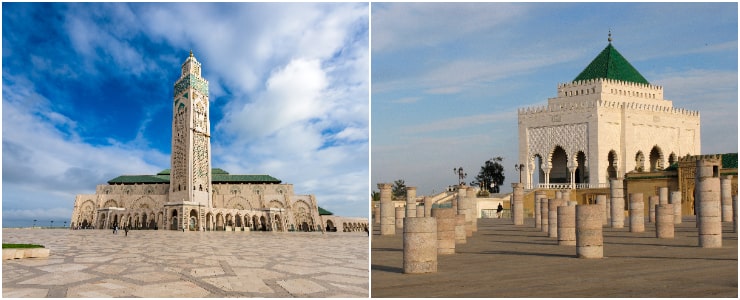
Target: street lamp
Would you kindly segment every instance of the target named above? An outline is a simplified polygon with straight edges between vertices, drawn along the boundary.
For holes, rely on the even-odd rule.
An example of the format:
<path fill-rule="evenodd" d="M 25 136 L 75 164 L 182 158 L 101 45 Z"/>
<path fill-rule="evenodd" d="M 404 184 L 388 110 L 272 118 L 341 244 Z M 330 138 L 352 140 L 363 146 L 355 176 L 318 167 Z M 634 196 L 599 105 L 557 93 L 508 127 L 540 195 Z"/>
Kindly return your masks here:
<path fill-rule="evenodd" d="M 453 174 L 454 172 L 457 176 L 458 174 L 458 184 L 461 185 L 463 184 L 463 181 L 466 176 L 467 178 L 467 173 L 465 173 L 462 167 L 458 167 L 460 168 L 453 168 Z"/>
<path fill-rule="evenodd" d="M 515 170 L 519 171 L 519 183 L 521 183 L 521 171 L 525 169 L 523 168 L 526 167 L 522 164 L 515 164 Z"/>
<path fill-rule="evenodd" d="M 66 225 L 67 221 L 64 221 L 64 226 L 66 229 Z"/>
<path fill-rule="evenodd" d="M 33 227 L 35 227 L 35 224 L 37 220 L 35 218 L 33 221 Z"/>
<path fill-rule="evenodd" d="M 55 221 L 51 220 L 50 222 L 51 222 L 50 228 L 53 227 L 53 222 Z"/>

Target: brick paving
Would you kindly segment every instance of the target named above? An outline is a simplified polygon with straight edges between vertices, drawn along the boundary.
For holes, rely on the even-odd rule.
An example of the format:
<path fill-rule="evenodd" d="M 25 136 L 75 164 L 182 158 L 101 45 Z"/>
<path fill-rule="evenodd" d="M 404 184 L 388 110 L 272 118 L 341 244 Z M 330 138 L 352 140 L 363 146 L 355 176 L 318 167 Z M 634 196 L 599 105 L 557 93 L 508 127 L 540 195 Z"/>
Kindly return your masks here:
<path fill-rule="evenodd" d="M 30 243 L 43 245 L 51 250 L 49 258 L 31 258 L 2 261 L 2 297 L 273 297 L 327 298 L 332 297 L 369 297 L 368 258 L 368 239 L 366 233 L 327 233 L 213 232 L 145 231 L 129 231 L 127 238 L 122 230 L 114 236 L 111 230 L 77 230 L 3 229 L 2 243 Z"/>
<path fill-rule="evenodd" d="M 511 219 L 479 219 L 479 231 L 467 239 L 467 243 L 455 246 L 457 254 L 438 256 L 438 272 L 429 274 L 403 274 L 402 232 L 398 229 L 395 236 L 372 235 L 371 297 L 447 297 L 451 298 L 472 297 L 536 297 L 540 298 L 575 297 L 724 297 L 738 298 L 738 261 L 737 234 L 732 232 L 732 223 L 723 223 L 723 247 L 719 249 L 706 249 L 698 247 L 697 231 L 693 217 L 685 217 L 682 224 L 676 225 L 675 239 L 655 239 L 655 225 L 645 222 L 645 233 L 629 233 L 629 227 L 621 229 L 604 228 L 604 259 L 577 259 L 575 246 L 558 246 L 557 239 L 549 237 L 534 227 L 533 219 L 527 219 L 524 226 L 513 226 Z M 379 225 L 375 224 L 375 232 L 379 233 Z"/>

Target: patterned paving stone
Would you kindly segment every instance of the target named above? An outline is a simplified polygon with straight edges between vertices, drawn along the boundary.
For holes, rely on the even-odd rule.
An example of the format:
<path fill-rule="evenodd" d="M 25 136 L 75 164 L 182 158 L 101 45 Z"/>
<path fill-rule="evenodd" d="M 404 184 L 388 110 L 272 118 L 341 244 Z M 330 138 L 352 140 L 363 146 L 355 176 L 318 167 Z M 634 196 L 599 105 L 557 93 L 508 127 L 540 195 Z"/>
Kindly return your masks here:
<path fill-rule="evenodd" d="M 226 277 L 219 277 L 203 279 L 203 280 L 217 287 L 226 291 L 231 291 L 251 293 L 273 293 L 273 290 L 265 284 L 263 280 L 255 276 L 228 276 Z"/>
<path fill-rule="evenodd" d="M 73 297 L 77 298 L 142 297 L 272 297 L 369 298 L 368 281 L 369 238 L 363 233 L 291 233 L 279 234 L 259 232 L 188 232 L 166 231 L 130 231 L 128 237 L 105 230 L 79 230 L 3 229 L 3 243 L 28 243 L 41 244 L 51 250 L 49 258 L 8 260 L 3 261 L 3 297 Z"/>
<path fill-rule="evenodd" d="M 287 290 L 291 295 L 299 297 L 309 294 L 321 292 L 326 290 L 326 288 L 310 280 L 304 279 L 291 279 L 277 282 L 280 286 Z"/>

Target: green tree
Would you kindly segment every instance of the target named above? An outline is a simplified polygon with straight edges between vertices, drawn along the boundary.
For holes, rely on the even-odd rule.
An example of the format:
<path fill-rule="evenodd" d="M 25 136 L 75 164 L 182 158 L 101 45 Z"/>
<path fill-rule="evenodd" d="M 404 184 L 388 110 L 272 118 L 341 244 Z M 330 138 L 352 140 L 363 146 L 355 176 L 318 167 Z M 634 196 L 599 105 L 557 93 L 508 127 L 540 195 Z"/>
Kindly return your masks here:
<path fill-rule="evenodd" d="M 483 183 L 483 188 L 487 190 L 491 193 L 498 193 L 500 189 L 499 188 L 503 183 L 505 179 L 504 172 L 504 168 L 502 164 L 503 158 L 499 156 L 487 160 L 481 168 L 479 173 L 475 179 L 478 183 Z M 490 187 L 493 182 L 495 185 L 494 187 Z"/>
<path fill-rule="evenodd" d="M 405 182 L 402 178 L 398 180 L 394 181 L 392 188 L 392 195 L 394 199 L 405 199 L 406 195 L 406 187 Z"/>

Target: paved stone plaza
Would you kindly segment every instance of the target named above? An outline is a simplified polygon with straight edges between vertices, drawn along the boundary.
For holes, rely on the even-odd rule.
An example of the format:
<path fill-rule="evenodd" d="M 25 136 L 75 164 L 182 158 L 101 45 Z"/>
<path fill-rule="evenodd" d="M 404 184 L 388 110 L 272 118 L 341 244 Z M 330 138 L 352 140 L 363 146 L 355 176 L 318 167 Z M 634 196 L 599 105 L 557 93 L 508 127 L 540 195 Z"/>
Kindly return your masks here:
<path fill-rule="evenodd" d="M 676 225 L 675 239 L 655 239 L 655 225 L 646 222 L 644 233 L 630 233 L 628 226 L 620 229 L 604 228 L 604 259 L 577 259 L 575 246 L 558 246 L 557 240 L 534 228 L 534 219 L 526 219 L 525 226 L 514 226 L 511 219 L 480 219 L 477 232 L 463 244 L 456 245 L 456 254 L 438 256 L 438 272 L 426 274 L 403 274 L 402 230 L 398 230 L 394 236 L 372 235 L 372 297 L 598 297 L 738 297 L 738 261 L 737 234 L 732 232 L 732 223 L 723 223 L 723 248 L 707 249 L 698 247 L 697 231 L 693 217 L 685 217 L 682 224 Z M 379 226 L 375 223 L 375 231 L 379 233 Z"/>
<path fill-rule="evenodd" d="M 116 236 L 109 230 L 75 230 L 3 229 L 2 243 L 26 243 L 41 244 L 52 250 L 49 258 L 35 258 L 4 260 L 2 264 L 2 297 L 321 297 L 369 297 L 368 258 L 368 238 L 365 232 L 351 233 L 292 232 L 288 233 L 248 232 L 130 231 L 127 238 L 121 230 Z"/>

